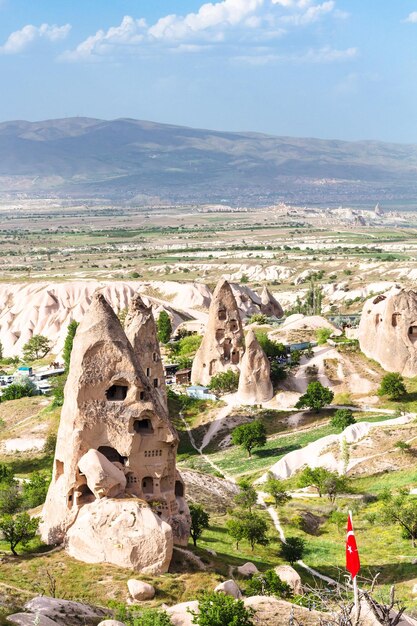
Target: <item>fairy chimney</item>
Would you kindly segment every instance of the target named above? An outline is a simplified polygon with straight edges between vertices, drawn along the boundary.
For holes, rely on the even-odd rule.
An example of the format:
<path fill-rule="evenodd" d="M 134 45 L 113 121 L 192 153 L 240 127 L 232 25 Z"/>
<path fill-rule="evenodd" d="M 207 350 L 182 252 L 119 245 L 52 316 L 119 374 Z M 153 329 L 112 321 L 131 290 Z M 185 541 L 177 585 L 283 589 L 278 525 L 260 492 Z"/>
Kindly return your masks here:
<path fill-rule="evenodd" d="M 413 377 L 417 375 L 417 292 L 410 290 L 400 289 L 394 289 L 384 295 L 379 295 L 365 302 L 359 328 L 359 336 L 360 348 L 365 355 L 377 361 L 386 370 L 392 372 L 398 372 L 407 377 Z"/>
<path fill-rule="evenodd" d="M 238 391 L 238 397 L 242 404 L 259 404 L 271 400 L 273 396 L 273 389 L 270 377 L 270 365 L 268 360 L 253 331 L 250 329 L 245 338 L 246 347 L 241 366 Z"/>
<path fill-rule="evenodd" d="M 281 318 L 284 314 L 284 312 L 281 305 L 269 291 L 266 286 L 264 286 L 260 295 L 261 300 L 260 311 L 267 316 Z"/>
<path fill-rule="evenodd" d="M 160 348 L 155 321 L 152 312 L 152 306 L 147 307 L 143 301 L 139 294 L 135 294 L 130 303 L 125 321 L 125 333 L 131 344 L 135 353 L 137 359 L 140 363 L 149 383 L 154 389 L 164 407 L 167 411 L 167 400 L 164 370 L 161 358 Z"/>
<path fill-rule="evenodd" d="M 212 377 L 217 374 L 232 369 L 238 372 L 244 349 L 244 334 L 237 304 L 230 285 L 226 280 L 222 279 L 218 283 L 212 297 L 206 331 L 202 342 L 195 356 L 192 367 L 191 379 L 194 384 L 208 385 Z"/>
<path fill-rule="evenodd" d="M 177 435 L 169 420 L 166 410 L 143 371 L 136 355 L 114 312 L 102 294 L 95 293 L 89 310 L 78 327 L 74 342 L 57 440 L 52 480 L 42 514 L 41 535 L 47 544 L 64 543 L 71 556 L 87 562 L 107 562 L 148 573 L 159 573 L 167 571 L 172 556 L 173 542 L 177 537 L 182 544 L 188 539 L 189 517 L 184 498 L 183 483 L 176 470 Z"/>

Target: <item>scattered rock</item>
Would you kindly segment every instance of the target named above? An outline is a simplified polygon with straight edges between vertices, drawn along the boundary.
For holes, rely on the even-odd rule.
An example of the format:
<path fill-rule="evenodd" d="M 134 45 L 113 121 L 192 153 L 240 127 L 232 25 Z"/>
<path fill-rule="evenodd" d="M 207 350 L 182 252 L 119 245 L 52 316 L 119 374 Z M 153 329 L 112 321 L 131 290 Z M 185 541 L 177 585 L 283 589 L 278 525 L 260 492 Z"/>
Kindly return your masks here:
<path fill-rule="evenodd" d="M 230 579 L 216 586 L 214 590 L 216 592 L 231 596 L 237 599 L 241 598 L 242 596 L 241 592 L 238 586 L 234 580 Z"/>
<path fill-rule="evenodd" d="M 328 615 L 314 610 L 310 610 L 271 596 L 255 596 L 244 599 L 244 603 L 246 607 L 250 607 L 256 611 L 256 623 L 260 626 L 272 626 L 290 624 L 288 623 L 302 624 L 305 626 L 315 626 L 324 622 L 328 619 Z"/>
<path fill-rule="evenodd" d="M 259 572 L 258 568 L 253 563 L 249 562 L 248 562 L 243 565 L 238 567 L 237 568 L 237 572 L 242 575 L 245 576 L 251 576 Z"/>
<path fill-rule="evenodd" d="M 197 612 L 199 604 L 197 600 L 192 601 L 180 603 L 171 607 L 164 607 L 165 610 L 170 617 L 172 622 L 174 626 L 193 626 L 193 621 L 192 623 L 193 618 L 189 611 Z"/>
<path fill-rule="evenodd" d="M 273 389 L 270 377 L 270 363 L 259 343 L 252 329 L 250 329 L 247 334 L 245 340 L 245 352 L 242 359 L 238 390 L 238 395 L 239 401 L 243 404 L 259 404 L 270 401 L 273 396 Z"/>
<path fill-rule="evenodd" d="M 140 581 L 135 579 L 130 579 L 127 584 L 128 586 L 129 592 L 133 599 L 138 601 L 151 600 L 155 595 L 155 588 L 151 585 L 145 582 Z"/>
<path fill-rule="evenodd" d="M 216 551 L 215 551 L 211 549 L 206 548 L 206 552 L 207 552 L 211 555 L 215 557 L 217 556 L 217 555 Z"/>
<path fill-rule="evenodd" d="M 58 626 L 83 626 L 88 622 L 106 617 L 105 611 L 97 607 L 78 602 L 59 599 L 46 596 L 37 596 L 26 603 L 24 608 L 32 614 L 49 618 L 52 622 L 52 624 L 46 624 L 43 626 L 51 626 L 55 624 Z M 33 624 L 33 622 L 28 622 L 28 624 Z"/>
<path fill-rule="evenodd" d="M 32 626 L 36 623 L 36 626 L 57 626 L 57 622 L 52 620 L 45 616 L 39 614 L 29 613 L 18 613 L 8 616 L 7 619 L 8 621 L 19 626 Z"/>
<path fill-rule="evenodd" d="M 282 581 L 287 583 L 293 590 L 294 594 L 299 595 L 303 593 L 301 578 L 297 571 L 289 565 L 276 566 L 275 571 L 276 573 Z"/>

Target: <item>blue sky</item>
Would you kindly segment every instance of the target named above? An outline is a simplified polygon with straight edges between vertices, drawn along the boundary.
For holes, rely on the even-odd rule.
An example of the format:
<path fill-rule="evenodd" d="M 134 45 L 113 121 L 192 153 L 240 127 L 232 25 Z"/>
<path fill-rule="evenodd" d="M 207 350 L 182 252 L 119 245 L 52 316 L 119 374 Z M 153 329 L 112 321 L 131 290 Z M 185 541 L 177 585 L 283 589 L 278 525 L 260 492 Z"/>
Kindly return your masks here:
<path fill-rule="evenodd" d="M 347 139 L 374 139 L 417 143 L 417 0 L 221 0 L 208 3 L 195 0 L 0 0 L 0 73 L 1 77 L 0 120 L 21 119 L 37 120 L 78 115 L 105 118 L 129 117 L 222 130 L 251 130 L 281 135 Z"/>

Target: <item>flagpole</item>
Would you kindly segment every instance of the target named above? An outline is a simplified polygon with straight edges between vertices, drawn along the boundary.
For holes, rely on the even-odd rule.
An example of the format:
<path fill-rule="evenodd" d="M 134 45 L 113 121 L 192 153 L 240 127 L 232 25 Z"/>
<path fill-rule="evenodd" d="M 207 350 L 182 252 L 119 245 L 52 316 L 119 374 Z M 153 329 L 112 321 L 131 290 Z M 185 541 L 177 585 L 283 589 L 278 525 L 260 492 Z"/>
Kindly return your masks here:
<path fill-rule="evenodd" d="M 359 616 L 359 598 L 357 582 L 357 578 L 356 576 L 352 578 L 353 588 L 354 598 L 354 602 L 356 617 L 357 619 Z M 351 520 L 352 526 L 353 528 L 353 522 L 352 513 L 349 509 L 348 515 L 349 514 Z"/>

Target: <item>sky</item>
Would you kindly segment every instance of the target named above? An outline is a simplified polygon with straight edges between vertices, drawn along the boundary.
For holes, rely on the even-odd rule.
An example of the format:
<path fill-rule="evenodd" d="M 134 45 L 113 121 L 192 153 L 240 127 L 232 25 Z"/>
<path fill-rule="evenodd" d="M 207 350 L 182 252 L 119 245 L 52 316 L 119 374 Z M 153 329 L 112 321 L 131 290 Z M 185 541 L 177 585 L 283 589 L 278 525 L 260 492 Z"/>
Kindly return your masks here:
<path fill-rule="evenodd" d="M 221 0 L 208 3 L 194 0 L 0 0 L 0 120 L 25 119 L 30 121 L 77 116 L 111 119 L 125 117 L 227 131 L 254 131 L 280 135 L 350 140 L 370 139 L 417 144 L 417 0 Z"/>

